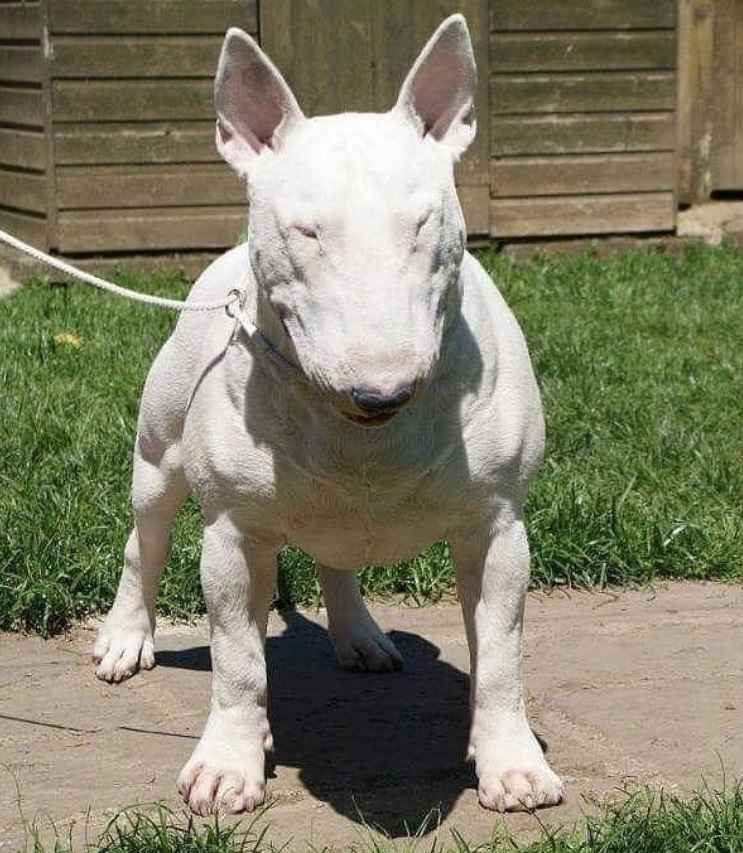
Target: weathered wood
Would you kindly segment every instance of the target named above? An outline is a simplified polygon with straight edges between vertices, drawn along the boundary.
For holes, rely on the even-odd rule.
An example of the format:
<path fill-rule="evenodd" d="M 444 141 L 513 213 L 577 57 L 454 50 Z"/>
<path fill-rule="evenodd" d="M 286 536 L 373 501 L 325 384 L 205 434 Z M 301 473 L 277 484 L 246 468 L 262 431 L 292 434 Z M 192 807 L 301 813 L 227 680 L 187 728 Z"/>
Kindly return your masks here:
<path fill-rule="evenodd" d="M 675 30 L 659 30 L 641 31 L 535 33 L 525 32 L 493 33 L 490 43 L 490 56 L 491 68 L 498 72 L 520 73 L 545 71 L 566 72 L 652 69 L 650 70 L 668 70 L 676 67 L 676 47 Z"/>
<path fill-rule="evenodd" d="M 45 218 L 0 208 L 0 228 L 20 239 L 32 245 L 43 248 L 46 244 L 46 238 L 47 230 Z"/>
<path fill-rule="evenodd" d="M 596 73 L 553 75 L 516 75 L 494 74 L 491 79 L 491 105 L 494 115 L 532 114 L 536 112 L 553 113 L 604 111 L 646 111 L 673 110 L 675 105 L 675 82 L 673 72 L 604 72 Z"/>
<path fill-rule="evenodd" d="M 674 189 L 676 173 L 675 159 L 666 152 L 548 157 L 527 157 L 496 159 L 492 160 L 491 191 L 493 197 L 518 197 L 579 194 L 642 192 Z"/>
<path fill-rule="evenodd" d="M 43 112 L 42 93 L 40 89 L 15 88 L 0 85 L 0 120 L 4 124 L 43 128 Z"/>
<path fill-rule="evenodd" d="M 76 124 L 58 123 L 55 127 L 54 138 L 56 159 L 59 166 L 88 164 L 93 165 L 167 163 L 190 163 L 213 162 L 218 160 L 214 140 L 214 119 L 189 123 L 178 122 L 124 123 L 111 125 L 101 124 Z"/>
<path fill-rule="evenodd" d="M 509 31 L 518 30 L 546 31 L 567 30 L 661 29 L 674 28 L 676 15 L 675 0 L 602 0 L 598 3 L 582 0 L 498 0 L 490 4 L 492 29 Z"/>
<path fill-rule="evenodd" d="M 55 172 L 56 166 L 53 142 L 54 106 L 52 92 L 52 80 L 50 63 L 46 60 L 42 67 L 42 76 L 43 126 L 46 146 L 45 181 L 46 216 L 47 224 L 47 234 L 45 250 L 48 251 L 57 246 L 57 214 L 55 184 Z M 50 29 L 49 20 L 50 4 L 56 0 L 41 0 L 41 22 L 42 30 L 45 35 L 44 54 L 48 56 L 49 46 L 46 42 Z"/>
<path fill-rule="evenodd" d="M 60 211 L 58 225 L 59 250 L 64 253 L 93 252 L 169 251 L 190 249 L 220 249 L 234 245 L 246 227 L 247 219 L 244 206 L 236 207 L 140 209 L 97 211 Z"/>
<path fill-rule="evenodd" d="M 605 114 L 521 116 L 514 117 L 500 116 L 493 117 L 491 130 L 493 156 L 646 151 L 661 150 L 674 151 L 676 130 L 673 112 L 651 113 L 618 113 Z"/>
<path fill-rule="evenodd" d="M 57 122 L 83 122 L 188 120 L 211 119 L 215 115 L 213 103 L 213 80 L 183 80 L 177 81 L 164 79 L 159 81 L 129 80 L 105 81 L 52 81 L 55 118 Z"/>
<path fill-rule="evenodd" d="M 671 231 L 675 225 L 675 206 L 673 192 L 631 194 L 539 197 L 523 199 L 496 199 L 491 202 L 491 235 L 496 238 L 566 235 L 596 235 L 616 233 L 637 233 Z"/>
<path fill-rule="evenodd" d="M 6 82 L 39 83 L 41 79 L 42 52 L 39 46 L 33 45 L 22 45 L 0 44 L 0 80 Z M 3 33 L 0 29 L 0 39 Z"/>
<path fill-rule="evenodd" d="M 488 235 L 490 231 L 490 194 L 488 186 L 479 185 L 461 186 L 457 189 L 465 220 L 467 233 L 470 236 Z"/>
<path fill-rule="evenodd" d="M 29 131 L 13 128 L 6 128 L 0 127 L 0 166 L 4 165 L 16 168 L 41 171 L 45 168 L 45 141 L 42 131 Z"/>
<path fill-rule="evenodd" d="M 714 96 L 713 86 L 714 44 L 714 0 L 680 0 L 679 7 L 678 126 L 679 171 L 678 190 L 679 203 L 687 205 L 707 201 L 711 192 L 712 107 Z"/>
<path fill-rule="evenodd" d="M 235 205 L 246 204 L 246 191 L 244 185 L 230 168 L 221 163 L 184 166 L 143 166 L 59 167 L 57 171 L 57 202 L 59 209 L 95 209 L 115 207 L 119 209 L 133 208 Z"/>
<path fill-rule="evenodd" d="M 220 248 L 210 252 L 192 251 L 171 251 L 133 255 L 107 257 L 103 256 L 75 259 L 75 266 L 99 276 L 108 277 L 121 270 L 142 275 L 151 275 L 158 272 L 168 272 L 179 271 L 188 279 L 194 281 L 220 253 Z"/>
<path fill-rule="evenodd" d="M 38 2 L 22 2 L 18 3 L 0 3 L 0 40 L 5 41 L 14 41 L 18 40 L 29 41 L 40 40 L 41 34 L 39 12 L 40 6 Z"/>
<path fill-rule="evenodd" d="M 50 25 L 52 34 L 138 34 L 147 35 L 162 34 L 167 35 L 191 33 L 201 35 L 212 33 L 224 33 L 229 26 L 239 26 L 253 34 L 257 33 L 257 0 L 104 0 L 54 0 L 50 7 Z"/>
<path fill-rule="evenodd" d="M 736 191 L 743 190 L 743 0 L 715 0 L 714 41 L 712 121 L 713 126 L 712 147 L 712 170 L 711 181 L 713 190 Z"/>
<path fill-rule="evenodd" d="M 0 168 L 0 206 L 10 207 L 19 211 L 44 214 L 46 210 L 45 181 L 43 173 L 39 173 L 16 171 L 10 171 Z"/>
<path fill-rule="evenodd" d="M 214 77 L 222 41 L 222 35 L 208 36 L 156 37 L 144 36 L 133 39 L 123 39 L 118 36 L 59 36 L 54 39 L 51 62 L 52 74 L 56 79 L 73 78 L 94 78 L 101 79 L 118 78 L 147 78 Z"/>

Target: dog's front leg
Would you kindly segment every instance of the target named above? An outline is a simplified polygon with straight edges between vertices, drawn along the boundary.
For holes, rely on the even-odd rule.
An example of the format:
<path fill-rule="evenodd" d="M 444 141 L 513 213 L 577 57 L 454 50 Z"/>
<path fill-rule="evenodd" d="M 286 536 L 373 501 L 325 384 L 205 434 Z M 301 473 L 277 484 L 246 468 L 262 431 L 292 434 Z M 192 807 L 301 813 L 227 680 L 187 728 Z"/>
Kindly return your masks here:
<path fill-rule="evenodd" d="M 480 803 L 487 808 L 502 811 L 556 804 L 563 798 L 562 783 L 550 768 L 527 720 L 522 685 L 522 621 L 529 574 L 529 551 L 523 520 L 513 517 L 506 522 L 452 542 L 458 587 L 470 649 L 471 669 L 471 704 L 472 718 L 468 756 L 475 759 Z"/>
<path fill-rule="evenodd" d="M 268 612 L 275 585 L 276 549 L 243 536 L 226 517 L 222 517 L 205 529 L 201 563 L 202 582 L 210 623 L 213 678 L 211 710 L 202 737 L 178 779 L 179 791 L 194 813 L 204 815 L 222 808 L 230 812 L 251 811 L 263 802 L 265 797 L 264 752 L 273 746 L 267 715 L 267 682 L 264 648 Z"/>

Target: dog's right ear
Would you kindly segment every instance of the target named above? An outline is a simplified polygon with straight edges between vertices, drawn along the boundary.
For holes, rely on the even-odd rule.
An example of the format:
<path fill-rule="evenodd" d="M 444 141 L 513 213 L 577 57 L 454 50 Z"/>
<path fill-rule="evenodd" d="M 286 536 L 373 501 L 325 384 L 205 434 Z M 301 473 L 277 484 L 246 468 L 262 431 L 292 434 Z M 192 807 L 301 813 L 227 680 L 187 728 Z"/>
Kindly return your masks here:
<path fill-rule="evenodd" d="M 266 151 L 277 150 L 292 125 L 305 118 L 293 94 L 277 68 L 249 35 L 237 28 L 229 28 L 221 52 L 214 87 L 214 96 L 217 113 L 216 144 L 220 155 L 241 175 L 247 175 L 254 160 Z"/>

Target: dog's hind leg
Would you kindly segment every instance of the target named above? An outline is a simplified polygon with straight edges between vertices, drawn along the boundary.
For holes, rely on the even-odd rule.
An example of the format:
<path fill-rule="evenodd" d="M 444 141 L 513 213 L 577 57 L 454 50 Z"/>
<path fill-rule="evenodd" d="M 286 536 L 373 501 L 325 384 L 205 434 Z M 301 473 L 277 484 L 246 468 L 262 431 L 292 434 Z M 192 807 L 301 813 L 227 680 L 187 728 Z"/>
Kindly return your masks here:
<path fill-rule="evenodd" d="M 402 657 L 392 641 L 383 633 L 368 611 L 361 595 L 355 571 L 338 570 L 318 565 L 318 572 L 323 589 L 328 616 L 328 629 L 340 666 L 346 669 L 372 671 L 391 671 L 402 667 Z"/>
<path fill-rule="evenodd" d="M 131 676 L 140 669 L 148 669 L 154 666 L 155 597 L 161 575 L 169 556 L 171 525 L 189 491 L 180 463 L 180 449 L 178 444 L 157 448 L 157 452 L 144 448 L 139 436 L 135 447 L 132 494 L 135 524 L 125 547 L 124 565 L 114 603 L 99 632 L 93 651 L 93 659 L 97 664 L 96 677 L 111 682 L 118 682 Z"/>

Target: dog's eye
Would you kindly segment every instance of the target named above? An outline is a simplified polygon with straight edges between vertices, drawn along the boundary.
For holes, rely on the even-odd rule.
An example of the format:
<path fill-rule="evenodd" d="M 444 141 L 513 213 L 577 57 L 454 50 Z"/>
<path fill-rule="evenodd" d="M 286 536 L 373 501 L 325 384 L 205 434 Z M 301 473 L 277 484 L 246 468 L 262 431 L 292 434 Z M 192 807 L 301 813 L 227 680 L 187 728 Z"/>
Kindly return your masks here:
<path fill-rule="evenodd" d="M 307 240 L 318 240 L 318 235 L 317 230 L 313 226 L 301 224 L 294 224 L 291 228 Z"/>

